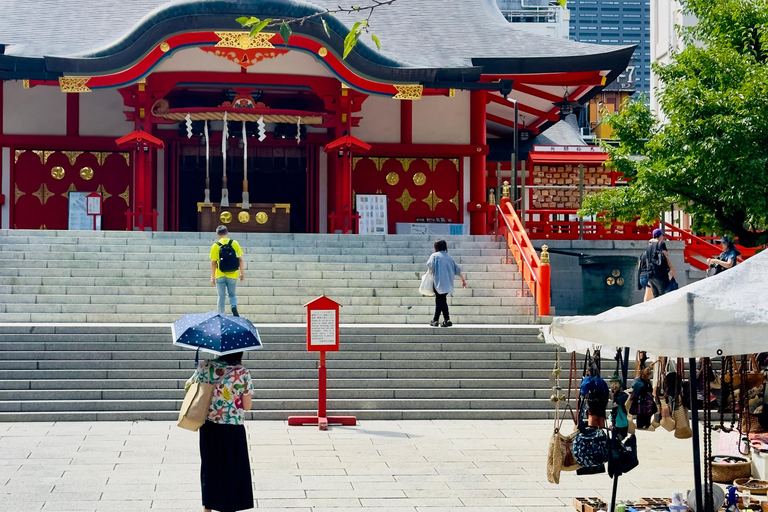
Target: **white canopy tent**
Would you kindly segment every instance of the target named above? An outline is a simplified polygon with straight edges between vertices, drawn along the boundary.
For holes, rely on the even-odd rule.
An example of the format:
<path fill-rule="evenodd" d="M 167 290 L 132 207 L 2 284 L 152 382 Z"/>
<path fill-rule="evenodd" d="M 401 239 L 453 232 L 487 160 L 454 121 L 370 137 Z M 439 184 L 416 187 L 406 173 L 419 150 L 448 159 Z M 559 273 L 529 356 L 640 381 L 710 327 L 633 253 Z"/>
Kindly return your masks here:
<path fill-rule="evenodd" d="M 713 357 L 764 352 L 768 351 L 768 251 L 764 251 L 725 272 L 692 284 L 647 302 L 628 307 L 617 307 L 596 316 L 555 317 L 551 325 L 542 328 L 547 342 L 559 344 L 568 351 L 584 352 L 593 347 L 627 347 L 669 357 Z"/>

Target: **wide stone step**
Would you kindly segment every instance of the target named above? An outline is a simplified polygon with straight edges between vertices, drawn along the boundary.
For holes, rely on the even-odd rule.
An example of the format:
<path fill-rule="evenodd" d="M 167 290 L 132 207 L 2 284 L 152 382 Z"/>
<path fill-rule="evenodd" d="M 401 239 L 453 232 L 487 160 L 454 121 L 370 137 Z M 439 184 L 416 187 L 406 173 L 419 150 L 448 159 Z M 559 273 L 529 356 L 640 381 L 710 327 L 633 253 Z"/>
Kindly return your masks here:
<path fill-rule="evenodd" d="M 555 410 L 515 409 L 415 409 L 369 410 L 360 411 L 350 410 L 333 410 L 329 409 L 327 413 L 337 416 L 355 415 L 358 420 L 425 420 L 482 419 L 496 420 L 511 419 L 554 419 Z M 0 412 L 0 422 L 73 421 L 174 421 L 178 419 L 178 410 L 163 411 L 141 410 L 142 411 L 72 412 Z M 256 411 L 247 414 L 247 420 L 253 421 L 264 420 L 285 420 L 290 416 L 315 416 L 317 408 L 304 410 L 290 410 Z"/>

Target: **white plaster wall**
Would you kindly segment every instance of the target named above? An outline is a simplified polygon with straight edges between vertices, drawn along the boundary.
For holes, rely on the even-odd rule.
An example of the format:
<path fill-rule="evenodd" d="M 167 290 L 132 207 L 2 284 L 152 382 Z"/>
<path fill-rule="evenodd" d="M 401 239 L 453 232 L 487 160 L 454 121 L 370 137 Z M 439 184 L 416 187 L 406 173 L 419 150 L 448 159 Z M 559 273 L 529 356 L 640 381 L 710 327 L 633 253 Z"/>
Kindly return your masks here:
<path fill-rule="evenodd" d="M 376 96 L 370 96 L 363 102 L 361 112 L 352 115 L 362 116 L 359 127 L 352 130 L 354 136 L 368 143 L 400 143 L 400 121 L 401 105 L 400 100 L 394 100 L 388 97 Z"/>
<path fill-rule="evenodd" d="M 46 86 L 38 86 L 28 89 L 24 89 L 21 81 L 7 81 L 3 83 L 4 100 L 3 119 L 4 133 L 11 135 L 25 134 L 44 135 L 66 135 L 66 97 L 58 87 Z"/>
<path fill-rule="evenodd" d="M 9 225 L 10 205 L 14 199 L 14 196 L 11 190 L 10 183 L 10 148 L 2 148 L 0 155 L 0 175 L 2 179 L 0 181 L 0 191 L 5 197 L 5 203 L 0 208 L 0 216 L 1 218 L 0 229 L 9 229 Z"/>
<path fill-rule="evenodd" d="M 124 105 L 122 95 L 115 89 L 108 89 L 104 90 L 95 90 L 90 93 L 80 93 L 80 123 L 79 132 L 81 136 L 109 136 L 117 138 L 127 134 L 133 131 L 133 123 L 126 122 L 124 111 L 133 109 Z"/>
<path fill-rule="evenodd" d="M 233 73 L 231 72 L 240 72 L 241 67 L 237 64 L 224 57 L 196 48 L 187 48 L 173 53 L 170 57 L 166 57 L 152 72 L 200 71 Z M 248 74 L 274 74 L 305 75 L 329 77 L 335 77 L 317 58 L 311 54 L 297 50 L 293 50 L 288 53 L 265 59 L 247 68 Z"/>
<path fill-rule="evenodd" d="M 651 61 L 662 65 L 669 64 L 673 53 L 683 49 L 684 45 L 679 34 L 678 27 L 688 27 L 697 24 L 695 17 L 683 13 L 679 0 L 651 0 Z M 650 104 L 651 110 L 657 114 L 665 122 L 666 118 L 659 105 L 657 88 L 662 86 L 656 73 L 652 71 L 651 81 Z"/>
<path fill-rule="evenodd" d="M 425 96 L 413 102 L 413 144 L 470 144 L 470 93 L 466 91 L 456 91 L 456 95 L 452 98 L 443 96 Z"/>

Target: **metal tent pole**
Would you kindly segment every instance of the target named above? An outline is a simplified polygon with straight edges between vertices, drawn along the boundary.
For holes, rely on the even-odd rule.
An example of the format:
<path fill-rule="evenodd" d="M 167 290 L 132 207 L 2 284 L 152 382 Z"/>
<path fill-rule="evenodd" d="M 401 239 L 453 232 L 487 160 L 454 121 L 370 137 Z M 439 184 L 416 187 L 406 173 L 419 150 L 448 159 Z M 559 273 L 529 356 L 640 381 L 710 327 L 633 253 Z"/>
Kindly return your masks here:
<path fill-rule="evenodd" d="M 621 366 L 622 380 L 623 384 L 621 388 L 626 389 L 628 371 L 629 347 L 625 347 L 623 361 Z M 618 481 L 619 475 L 615 475 L 613 479 L 613 484 L 610 508 L 609 509 L 610 512 L 615 512 L 615 508 L 617 495 L 617 491 Z"/>
<path fill-rule="evenodd" d="M 705 506 L 702 497 L 701 460 L 698 418 L 698 414 L 696 380 L 696 361 L 695 357 L 690 357 L 689 362 L 690 409 L 692 418 L 692 432 L 694 476 L 696 499 L 696 506 L 697 512 L 702 512 Z M 688 319 L 687 326 L 688 341 L 691 348 L 695 346 L 696 329 L 695 325 L 694 308 L 694 297 L 690 292 L 686 294 Z"/>

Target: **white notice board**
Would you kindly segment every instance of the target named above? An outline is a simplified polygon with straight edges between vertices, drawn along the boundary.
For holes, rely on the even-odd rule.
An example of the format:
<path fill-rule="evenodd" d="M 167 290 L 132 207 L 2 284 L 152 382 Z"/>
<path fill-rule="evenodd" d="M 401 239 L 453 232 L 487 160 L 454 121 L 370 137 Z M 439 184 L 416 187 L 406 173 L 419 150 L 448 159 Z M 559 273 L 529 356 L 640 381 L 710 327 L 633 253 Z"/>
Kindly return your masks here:
<path fill-rule="evenodd" d="M 358 234 L 388 234 L 387 201 L 387 196 L 382 194 L 358 194 L 356 197 L 356 210 L 360 217 Z"/>
<path fill-rule="evenodd" d="M 93 217 L 87 214 L 87 196 L 92 192 L 82 192 L 72 191 L 68 193 L 68 204 L 69 208 L 68 227 L 69 230 L 94 230 Z M 102 217 L 101 215 L 96 215 L 96 229 L 100 231 Z"/>
<path fill-rule="evenodd" d="M 335 346 L 337 337 L 336 330 L 336 310 L 311 310 L 310 317 L 310 346 Z"/>

